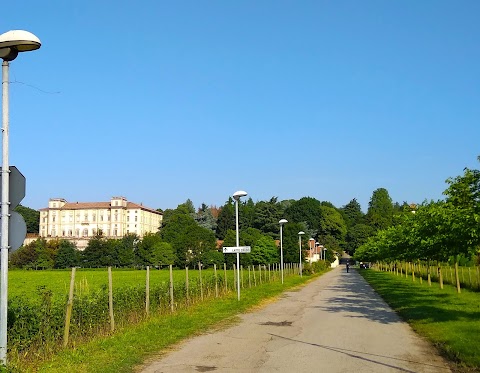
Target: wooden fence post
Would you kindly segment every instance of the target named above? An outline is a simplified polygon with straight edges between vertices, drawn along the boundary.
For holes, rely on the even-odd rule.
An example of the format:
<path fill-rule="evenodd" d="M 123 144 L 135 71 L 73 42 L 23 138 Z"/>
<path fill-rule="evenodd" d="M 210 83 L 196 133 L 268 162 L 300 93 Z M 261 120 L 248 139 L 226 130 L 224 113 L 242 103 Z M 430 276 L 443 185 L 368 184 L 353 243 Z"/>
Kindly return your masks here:
<path fill-rule="evenodd" d="M 146 293 L 145 306 L 147 318 L 149 316 L 150 302 L 150 294 L 149 290 L 150 286 L 150 275 L 149 266 L 147 266 L 146 269 Z"/>
<path fill-rule="evenodd" d="M 190 304 L 189 287 L 189 277 L 188 266 L 185 267 L 186 275 L 186 285 L 185 283 L 186 289 L 186 296 L 187 306 L 191 305 Z"/>
<path fill-rule="evenodd" d="M 237 265 L 233 264 L 234 280 L 233 285 L 234 283 L 234 289 L 237 289 L 237 285 L 236 283 L 237 279 L 236 272 L 236 266 Z"/>
<path fill-rule="evenodd" d="M 216 264 L 214 264 L 214 272 L 215 288 L 215 297 L 218 298 L 219 294 L 218 289 L 217 272 Z"/>
<path fill-rule="evenodd" d="M 249 288 L 251 288 L 251 277 L 250 264 L 248 267 L 248 278 Z"/>
<path fill-rule="evenodd" d="M 114 316 L 113 303 L 113 284 L 111 267 L 108 267 L 108 271 L 109 289 L 109 307 L 110 321 L 111 331 L 113 332 L 115 328 Z"/>
<path fill-rule="evenodd" d="M 227 276 L 226 263 L 224 263 L 224 275 L 225 289 L 226 294 L 228 291 L 227 280 Z"/>
<path fill-rule="evenodd" d="M 171 265 L 169 265 L 170 283 L 169 285 L 170 289 L 170 305 L 171 311 L 173 314 L 174 310 L 174 295 L 173 276 L 173 266 Z"/>
<path fill-rule="evenodd" d="M 201 297 L 202 302 L 204 298 L 203 290 L 203 286 L 201 270 L 201 262 L 198 262 L 199 274 L 200 287 Z"/>
<path fill-rule="evenodd" d="M 63 342 L 63 347 L 66 347 L 68 344 L 69 334 L 69 330 L 71 317 L 73 306 L 74 287 L 75 281 L 75 274 L 76 268 L 74 267 L 72 268 L 70 286 L 69 291 L 69 295 L 66 312 L 65 321 L 64 337 Z"/>
<path fill-rule="evenodd" d="M 244 274 L 243 265 L 240 265 L 240 274 L 241 288 L 244 288 Z"/>

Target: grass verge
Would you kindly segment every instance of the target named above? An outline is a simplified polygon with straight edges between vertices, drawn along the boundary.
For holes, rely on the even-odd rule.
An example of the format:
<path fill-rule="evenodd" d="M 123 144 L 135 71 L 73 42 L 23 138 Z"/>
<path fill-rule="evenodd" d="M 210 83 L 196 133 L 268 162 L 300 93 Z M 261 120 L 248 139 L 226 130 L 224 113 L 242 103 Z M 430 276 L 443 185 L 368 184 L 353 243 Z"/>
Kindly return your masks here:
<path fill-rule="evenodd" d="M 387 272 L 381 272 L 372 270 L 360 271 L 360 273 L 386 302 L 398 313 L 400 317 L 410 324 L 417 333 L 425 337 L 440 350 L 443 355 L 456 364 L 458 368 L 467 371 L 480 371 L 480 293 L 462 289 L 462 294 L 457 294 L 454 286 L 446 285 L 442 291 L 434 282 L 430 288 L 425 280 L 421 285 L 419 281 L 413 282 L 411 278 L 406 278 Z"/>
<path fill-rule="evenodd" d="M 285 291 L 307 283 L 319 275 L 298 277 L 294 276 L 286 277 L 283 285 L 278 282 L 266 283 L 253 288 L 242 289 L 241 300 L 237 301 L 237 293 L 232 293 L 227 297 L 215 299 L 208 299 L 189 308 L 166 316 L 151 317 L 148 321 L 125 328 L 111 336 L 97 339 L 76 348 L 65 350 L 54 356 L 51 360 L 34 367 L 22 367 L 20 371 L 51 372 L 58 372 L 73 371 L 78 373 L 89 372 L 131 372 L 149 358 L 158 357 L 181 340 L 201 333 L 216 327 L 224 327 L 236 322 L 238 314 L 245 312 L 273 299 Z"/>

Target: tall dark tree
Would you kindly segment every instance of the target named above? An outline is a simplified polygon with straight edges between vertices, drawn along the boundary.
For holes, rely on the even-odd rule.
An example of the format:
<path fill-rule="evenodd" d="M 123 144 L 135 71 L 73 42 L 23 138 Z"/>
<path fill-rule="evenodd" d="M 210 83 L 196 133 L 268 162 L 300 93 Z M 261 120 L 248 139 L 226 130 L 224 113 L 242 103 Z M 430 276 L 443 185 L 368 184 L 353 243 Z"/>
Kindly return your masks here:
<path fill-rule="evenodd" d="M 161 234 L 162 240 L 172 245 L 176 255 L 176 265 L 181 267 L 195 265 L 200 259 L 201 255 L 208 251 L 216 249 L 216 240 L 213 232 L 205 228 L 199 226 L 191 216 L 180 213 L 176 213 L 171 217 L 168 225 L 162 229 Z"/>
<path fill-rule="evenodd" d="M 230 197 L 223 207 L 222 207 L 218 216 L 217 222 L 216 235 L 219 239 L 224 239 L 226 235 L 228 230 L 235 230 L 235 209 L 234 200 Z"/>
<path fill-rule="evenodd" d="M 55 256 L 55 261 L 54 268 L 70 268 L 78 266 L 80 263 L 80 251 L 76 247 L 76 246 L 73 242 L 66 240 L 61 240 L 59 246 L 56 257 Z"/>
<path fill-rule="evenodd" d="M 135 260 L 137 264 L 142 267 L 147 266 L 151 266 L 157 268 L 175 263 L 176 258 L 175 251 L 171 244 L 162 241 L 160 235 L 152 233 L 147 233 L 137 245 L 135 252 Z"/>
<path fill-rule="evenodd" d="M 27 233 L 34 233 L 38 234 L 39 230 L 40 212 L 31 208 L 20 205 L 19 205 L 13 210 L 21 214 L 25 221 L 27 228 Z"/>
<path fill-rule="evenodd" d="M 299 237 L 298 234 L 300 231 L 304 231 L 305 227 L 302 223 L 289 222 L 282 227 L 283 235 L 283 249 L 284 263 L 299 263 L 300 257 Z M 302 258 L 303 256 L 303 249 L 302 251 Z"/>
<path fill-rule="evenodd" d="M 361 207 L 358 201 L 354 198 L 347 204 L 339 209 L 342 215 L 347 226 L 347 229 L 359 224 L 363 223 L 364 218 L 364 214 L 361 210 Z"/>
<path fill-rule="evenodd" d="M 377 188 L 373 193 L 369 203 L 369 206 L 366 217 L 368 224 L 376 230 L 383 230 L 393 225 L 393 216 L 394 210 L 392 200 L 388 192 L 385 188 Z"/>
<path fill-rule="evenodd" d="M 318 230 L 320 221 L 322 215 L 321 208 L 321 203 L 317 199 L 310 197 L 304 197 L 297 201 L 293 201 L 290 205 L 285 211 L 285 216 L 287 220 L 294 222 L 304 222 L 307 224 L 307 228 L 314 231 L 316 235 Z"/>
<path fill-rule="evenodd" d="M 270 236 L 274 238 L 278 238 L 279 226 L 278 222 L 282 217 L 283 210 L 277 200 L 277 197 L 273 197 L 268 201 L 260 201 L 256 203 L 255 210 L 255 217 L 253 223 L 253 227 L 259 230 L 265 234 Z"/>

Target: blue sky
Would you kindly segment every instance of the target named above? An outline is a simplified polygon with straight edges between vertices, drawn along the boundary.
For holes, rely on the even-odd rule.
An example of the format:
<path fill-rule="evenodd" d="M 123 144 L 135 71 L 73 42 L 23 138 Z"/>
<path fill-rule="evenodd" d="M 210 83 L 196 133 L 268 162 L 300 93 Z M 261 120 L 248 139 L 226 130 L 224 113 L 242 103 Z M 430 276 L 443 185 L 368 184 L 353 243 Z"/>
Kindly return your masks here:
<path fill-rule="evenodd" d="M 309 196 L 341 206 L 356 198 L 366 211 L 373 190 L 384 186 L 394 201 L 418 202 L 441 198 L 447 177 L 460 175 L 465 167 L 478 168 L 480 129 L 480 29 L 478 1 L 368 1 L 247 1 L 25 1 L 3 3 L 0 32 L 21 28 L 35 33 L 42 41 L 42 49 L 21 55 L 10 66 L 10 161 L 27 177 L 27 195 L 22 204 L 36 209 L 46 207 L 50 197 L 62 197 L 70 201 L 106 201 L 117 194 L 154 208 L 174 208 L 189 197 L 195 204 L 222 205 L 235 190 L 246 190 L 255 202 L 276 196 L 281 200 Z"/>

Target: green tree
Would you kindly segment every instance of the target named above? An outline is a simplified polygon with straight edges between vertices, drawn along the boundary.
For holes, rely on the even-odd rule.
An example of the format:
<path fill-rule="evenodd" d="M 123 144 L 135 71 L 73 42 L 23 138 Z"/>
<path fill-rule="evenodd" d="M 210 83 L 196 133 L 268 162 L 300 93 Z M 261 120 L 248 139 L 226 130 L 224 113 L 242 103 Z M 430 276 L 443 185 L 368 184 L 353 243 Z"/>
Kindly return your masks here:
<path fill-rule="evenodd" d="M 299 263 L 300 257 L 299 259 L 300 253 L 299 240 L 298 233 L 305 230 L 304 225 L 300 223 L 289 222 L 283 226 L 283 249 L 284 263 Z M 302 248 L 302 258 L 305 256 Z"/>
<path fill-rule="evenodd" d="M 35 268 L 35 263 L 38 257 L 38 252 L 36 249 L 37 245 L 45 245 L 46 248 L 46 243 L 43 238 L 39 238 L 39 239 L 19 248 L 18 250 L 14 252 L 9 255 L 9 263 L 12 268 L 21 268 L 26 269 Z M 41 243 L 36 241 L 44 241 Z"/>
<path fill-rule="evenodd" d="M 168 225 L 161 230 L 161 237 L 163 241 L 170 243 L 175 251 L 176 257 L 176 265 L 182 267 L 186 265 L 194 265 L 199 261 L 202 254 L 208 251 L 216 249 L 216 240 L 213 232 L 205 228 L 199 226 L 191 216 L 180 213 L 176 213 L 171 217 Z"/>
<path fill-rule="evenodd" d="M 280 262 L 280 258 L 279 249 L 276 244 L 274 239 L 266 235 L 262 235 L 251 248 L 251 260 L 252 264 L 256 265 L 260 264 L 262 265 L 266 265 Z"/>
<path fill-rule="evenodd" d="M 278 237 L 279 231 L 279 224 L 278 222 L 282 217 L 283 210 L 277 200 L 277 197 L 273 197 L 268 201 L 260 201 L 256 203 L 255 210 L 255 216 L 253 222 L 253 227 L 261 231 L 262 233 L 274 238 Z"/>
<path fill-rule="evenodd" d="M 361 212 L 361 207 L 357 200 L 354 197 L 349 203 L 344 206 L 339 210 L 343 217 L 345 222 L 348 229 L 358 224 L 364 223 L 364 215 L 362 211 Z"/>
<path fill-rule="evenodd" d="M 357 248 L 366 243 L 369 237 L 373 236 L 375 233 L 374 229 L 370 226 L 365 224 L 357 224 L 348 229 L 345 240 L 345 251 L 349 254 L 353 256 Z"/>
<path fill-rule="evenodd" d="M 235 230 L 235 208 L 233 199 L 230 197 L 223 207 L 220 210 L 217 221 L 216 236 L 220 239 L 224 239 L 226 235 L 228 230 Z"/>
<path fill-rule="evenodd" d="M 25 221 L 27 228 L 27 233 L 34 233 L 38 234 L 39 230 L 40 212 L 31 208 L 23 206 L 20 204 L 13 210 L 15 211 L 22 215 Z"/>
<path fill-rule="evenodd" d="M 176 257 L 174 248 L 167 242 L 163 242 L 160 236 L 154 233 L 147 233 L 140 242 L 139 242 L 135 251 L 135 256 L 137 265 L 144 266 L 151 266 L 157 268 L 175 263 Z"/>
<path fill-rule="evenodd" d="M 101 236 L 97 236 L 90 239 L 84 251 L 81 252 L 81 261 L 83 267 L 92 268 L 98 268 L 110 266 L 114 266 L 116 257 L 115 248 L 116 240 L 104 240 Z"/>
<path fill-rule="evenodd" d="M 313 235 L 316 235 L 318 231 L 320 221 L 322 216 L 321 203 L 317 199 L 310 197 L 304 197 L 297 201 L 293 201 L 290 205 L 285 211 L 285 216 L 288 221 L 297 222 L 303 222 L 307 225 L 306 229 L 314 232 Z"/>
<path fill-rule="evenodd" d="M 59 248 L 55 257 L 54 267 L 61 269 L 66 268 L 70 268 L 78 266 L 80 262 L 80 253 L 77 249 L 75 243 L 67 240 L 60 240 Z"/>
<path fill-rule="evenodd" d="M 388 192 L 385 188 L 379 188 L 373 192 L 373 193 L 369 203 L 369 207 L 366 215 L 366 219 L 369 225 L 376 230 L 381 230 L 385 229 L 389 227 L 393 224 L 393 204 Z"/>

